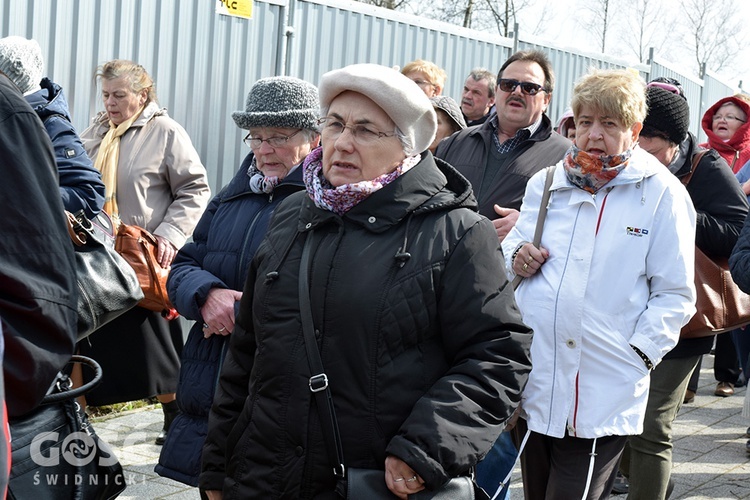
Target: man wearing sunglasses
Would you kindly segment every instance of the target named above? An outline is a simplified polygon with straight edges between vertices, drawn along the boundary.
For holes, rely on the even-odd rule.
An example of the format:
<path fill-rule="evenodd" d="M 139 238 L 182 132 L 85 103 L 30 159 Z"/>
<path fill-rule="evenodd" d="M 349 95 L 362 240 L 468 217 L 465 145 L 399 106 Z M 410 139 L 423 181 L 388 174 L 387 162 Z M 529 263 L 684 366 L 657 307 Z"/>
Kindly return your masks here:
<path fill-rule="evenodd" d="M 450 163 L 470 180 L 479 204 L 479 212 L 493 221 L 499 238 L 503 239 L 515 223 L 528 180 L 538 171 L 559 161 L 572 143 L 553 131 L 553 126 L 545 113 L 550 101 L 554 85 L 554 76 L 550 61 L 542 51 L 522 51 L 514 54 L 503 64 L 498 73 L 495 97 L 496 112 L 484 123 L 461 131 L 442 141 L 436 152 L 436 156 Z"/>
<path fill-rule="evenodd" d="M 500 240 L 505 237 L 515 224 L 528 181 L 536 172 L 561 160 L 571 145 L 570 141 L 553 131 L 553 125 L 545 113 L 550 101 L 554 85 L 554 76 L 550 62 L 544 53 L 539 51 L 522 51 L 514 54 L 503 64 L 498 73 L 495 97 L 496 111 L 482 124 L 462 130 L 443 140 L 436 149 L 436 156 L 450 163 L 470 181 L 479 205 L 479 212 L 492 220 Z M 501 482 L 513 466 L 517 453 L 508 433 L 504 432 L 483 461 L 477 465 L 477 482 L 492 496 L 502 487 Z M 507 486 L 497 498 L 506 498 Z"/>

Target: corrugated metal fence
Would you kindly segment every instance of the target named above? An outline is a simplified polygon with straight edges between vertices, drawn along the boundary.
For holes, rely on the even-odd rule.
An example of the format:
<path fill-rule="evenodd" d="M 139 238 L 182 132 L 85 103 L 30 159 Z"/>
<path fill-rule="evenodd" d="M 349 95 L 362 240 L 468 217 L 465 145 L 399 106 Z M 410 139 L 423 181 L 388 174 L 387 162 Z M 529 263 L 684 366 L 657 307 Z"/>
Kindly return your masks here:
<path fill-rule="evenodd" d="M 445 69 L 449 76 L 444 92 L 459 100 L 464 79 L 472 68 L 483 66 L 495 72 L 514 49 L 538 48 L 548 53 L 555 68 L 557 83 L 549 113 L 554 122 L 567 106 L 574 82 L 591 67 L 626 67 L 626 63 L 612 58 L 554 47 L 533 40 L 504 38 L 346 0 L 275 0 L 255 2 L 252 21 L 214 14 L 214 0 L 36 0 L 32 2 L 0 1 L 0 36 L 17 35 L 35 39 L 41 44 L 47 65 L 46 74 L 64 87 L 76 126 L 82 130 L 102 106 L 93 76 L 98 65 L 113 58 L 133 59 L 143 65 L 155 78 L 159 102 L 187 129 L 207 168 L 214 193 L 230 179 L 247 151 L 241 140 L 244 134 L 232 123 L 231 112 L 243 108 L 246 94 L 256 79 L 285 73 L 316 83 L 325 71 L 360 61 L 399 66 L 417 58 L 432 60 Z M 737 91 L 709 73 L 701 80 L 655 61 L 635 67 L 644 77 L 671 76 L 683 82 L 691 108 L 691 131 L 699 133 L 701 115 L 714 101 Z"/>

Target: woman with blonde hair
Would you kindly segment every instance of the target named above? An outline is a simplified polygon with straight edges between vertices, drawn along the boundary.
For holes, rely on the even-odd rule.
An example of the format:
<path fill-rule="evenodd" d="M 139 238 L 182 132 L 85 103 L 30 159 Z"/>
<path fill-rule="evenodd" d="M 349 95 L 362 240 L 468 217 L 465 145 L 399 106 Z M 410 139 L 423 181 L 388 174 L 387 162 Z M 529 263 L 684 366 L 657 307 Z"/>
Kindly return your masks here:
<path fill-rule="evenodd" d="M 162 266 L 169 267 L 177 252 L 191 234 L 208 202 L 210 192 L 205 169 L 186 131 L 157 104 L 154 82 L 143 66 L 128 60 L 113 60 L 102 65 L 97 73 L 101 86 L 105 110 L 99 113 L 81 136 L 85 148 L 102 175 L 106 188 L 104 210 L 117 220 L 144 228 L 154 235 L 158 243 L 158 258 Z M 166 320 L 157 312 L 136 307 L 90 335 L 87 341 L 80 344 L 81 353 L 94 358 L 102 365 L 104 376 L 101 384 L 87 395 L 87 402 L 96 406 L 157 396 L 165 413 L 164 429 L 157 439 L 157 444 L 162 444 L 171 421 L 177 413 L 175 397 L 183 337 L 179 321 Z"/>
<path fill-rule="evenodd" d="M 415 82 L 424 93 L 429 97 L 433 97 L 441 95 L 444 88 L 447 75 L 445 71 L 434 63 L 420 59 L 408 63 L 402 68 L 401 73 L 408 78 Z"/>
<path fill-rule="evenodd" d="M 531 353 L 534 363 L 522 400 L 516 436 L 528 438 L 521 459 L 526 500 L 545 499 L 549 492 L 566 492 L 566 498 L 601 499 L 609 496 L 627 436 L 642 433 L 649 383 L 649 372 L 676 343 L 681 328 L 695 311 L 693 278 L 695 227 L 695 211 L 683 185 L 653 157 L 636 145 L 646 113 L 645 84 L 635 73 L 622 70 L 590 72 L 575 85 L 572 102 L 576 126 L 575 143 L 557 165 L 553 166 L 548 209 L 539 248 L 532 243 L 548 170 L 539 171 L 529 182 L 517 224 L 502 243 L 508 272 L 525 278 L 516 291 L 516 299 L 525 321 L 535 330 Z"/>

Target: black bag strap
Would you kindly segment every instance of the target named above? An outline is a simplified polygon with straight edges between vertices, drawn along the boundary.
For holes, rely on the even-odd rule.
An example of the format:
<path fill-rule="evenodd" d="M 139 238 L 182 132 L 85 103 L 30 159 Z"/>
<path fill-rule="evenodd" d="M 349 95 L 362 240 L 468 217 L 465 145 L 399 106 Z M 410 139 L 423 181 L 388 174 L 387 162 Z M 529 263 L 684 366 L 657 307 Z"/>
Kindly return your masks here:
<path fill-rule="evenodd" d="M 63 373 L 58 373 L 57 377 L 47 394 L 40 403 L 41 405 L 57 403 L 62 401 L 74 399 L 87 393 L 101 382 L 102 374 L 101 366 L 93 359 L 85 356 L 77 355 L 73 355 L 68 363 L 80 363 L 88 366 L 94 370 L 94 375 L 91 381 L 77 388 L 72 388 L 72 382 L 69 376 Z"/>
<path fill-rule="evenodd" d="M 313 320 L 310 299 L 309 276 L 309 265 L 311 258 L 313 233 L 307 232 L 300 264 L 299 281 L 299 296 L 301 320 L 305 346 L 309 366 L 312 374 L 309 380 L 310 391 L 314 394 L 328 456 L 330 463 L 334 465 L 333 470 L 335 476 L 344 479 L 345 473 L 342 445 L 331 392 L 327 375 L 325 374 L 313 327 Z"/>
<path fill-rule="evenodd" d="M 551 185 L 553 180 L 555 168 L 553 165 L 547 168 L 546 178 L 536 225 L 532 244 L 537 248 L 539 248 L 544 224 L 546 218 L 551 189 Z M 512 282 L 513 291 L 517 288 L 523 280 L 523 276 L 516 275 Z"/>

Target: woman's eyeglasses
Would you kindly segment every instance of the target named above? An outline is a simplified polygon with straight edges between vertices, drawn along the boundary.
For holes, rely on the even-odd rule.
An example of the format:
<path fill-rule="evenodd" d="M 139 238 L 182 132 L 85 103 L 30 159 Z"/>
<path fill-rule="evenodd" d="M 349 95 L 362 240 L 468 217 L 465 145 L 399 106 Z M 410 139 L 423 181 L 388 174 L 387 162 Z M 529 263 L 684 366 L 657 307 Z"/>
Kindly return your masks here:
<path fill-rule="evenodd" d="M 417 80 L 411 80 L 420 87 L 422 88 L 427 87 L 433 87 L 434 85 L 432 82 L 419 79 L 415 79 Z"/>
<path fill-rule="evenodd" d="M 247 145 L 252 149 L 259 149 L 262 143 L 266 142 L 270 147 L 275 148 L 283 147 L 290 139 L 300 133 L 301 129 L 288 136 L 275 136 L 265 139 L 251 137 L 249 133 L 244 139 L 245 144 Z"/>
<path fill-rule="evenodd" d="M 746 120 L 742 119 L 734 115 L 728 114 L 730 115 L 714 115 L 713 117 L 713 121 L 722 121 L 720 120 L 729 121 L 737 121 L 745 124 Z"/>
<path fill-rule="evenodd" d="M 497 86 L 501 91 L 511 93 L 518 87 L 520 86 L 522 94 L 533 96 L 542 91 L 547 92 L 547 89 L 541 85 L 531 82 L 523 82 L 513 79 L 500 79 L 497 84 Z"/>
<path fill-rule="evenodd" d="M 388 137 L 392 137 L 396 134 L 388 134 L 370 128 L 363 124 L 355 125 L 347 125 L 335 117 L 327 116 L 319 119 L 317 124 L 321 125 L 321 135 L 327 139 L 335 140 L 343 134 L 345 129 L 349 129 L 353 139 L 357 143 L 361 145 L 369 145 L 382 138 Z"/>

